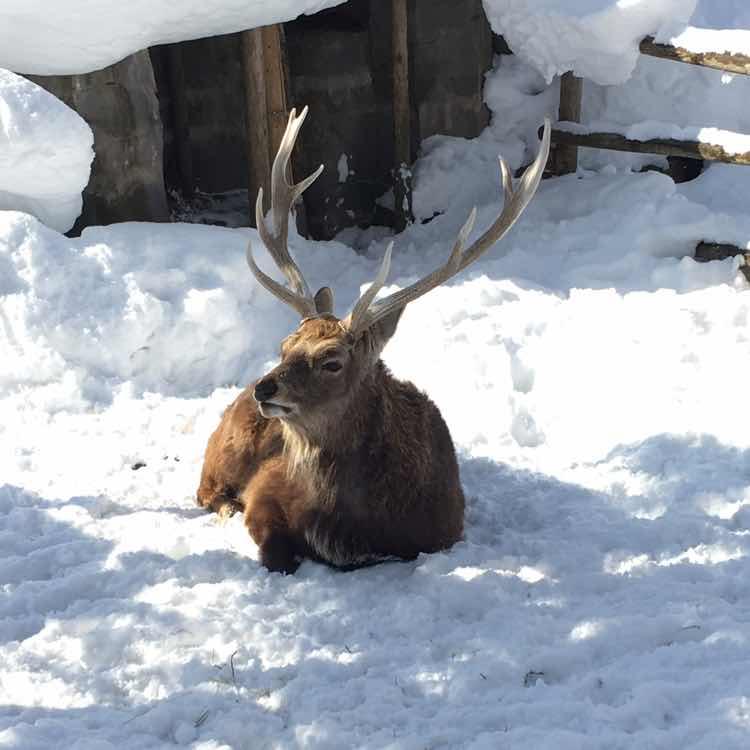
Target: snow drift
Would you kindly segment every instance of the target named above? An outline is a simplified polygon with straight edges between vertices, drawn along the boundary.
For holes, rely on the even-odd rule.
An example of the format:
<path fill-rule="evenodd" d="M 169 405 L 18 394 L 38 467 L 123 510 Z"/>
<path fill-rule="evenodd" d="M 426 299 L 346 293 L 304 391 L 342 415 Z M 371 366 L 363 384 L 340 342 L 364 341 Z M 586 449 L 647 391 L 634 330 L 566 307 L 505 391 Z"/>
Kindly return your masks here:
<path fill-rule="evenodd" d="M 37 85 L 8 71 L 0 69 L 0 208 L 24 211 L 35 216 L 49 226 L 61 232 L 69 230 L 80 213 L 82 204 L 81 192 L 88 182 L 93 154 L 93 134 L 84 120 L 59 100 Z"/>

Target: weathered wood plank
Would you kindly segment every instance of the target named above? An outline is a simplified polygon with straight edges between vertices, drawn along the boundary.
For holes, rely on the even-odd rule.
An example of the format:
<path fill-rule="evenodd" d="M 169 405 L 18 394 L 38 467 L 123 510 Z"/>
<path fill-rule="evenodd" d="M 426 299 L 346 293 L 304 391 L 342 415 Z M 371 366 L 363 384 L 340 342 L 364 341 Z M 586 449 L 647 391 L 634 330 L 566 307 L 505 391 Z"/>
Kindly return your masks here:
<path fill-rule="evenodd" d="M 397 230 L 402 231 L 413 219 L 410 163 L 411 165 L 411 122 L 408 41 L 408 11 L 407 0 L 392 0 L 392 50 L 393 74 L 394 153 L 395 159 L 393 178 L 394 182 L 394 198 Z"/>
<path fill-rule="evenodd" d="M 241 34 L 241 49 L 244 78 L 248 168 L 248 191 L 251 223 L 254 224 L 254 206 L 258 191 L 262 186 L 267 202 L 270 197 L 270 177 L 272 163 L 285 129 L 288 114 L 286 72 L 283 50 L 283 30 L 279 24 L 246 31 Z"/>
<path fill-rule="evenodd" d="M 736 154 L 726 152 L 722 146 L 715 144 L 667 139 L 631 140 L 620 134 L 603 132 L 589 133 L 575 133 L 553 127 L 552 134 L 552 142 L 556 144 L 640 153 L 650 153 L 667 156 L 674 156 L 723 162 L 734 164 L 750 165 L 750 152 Z"/>
<path fill-rule="evenodd" d="M 640 52 L 645 55 L 698 66 L 721 70 L 727 72 L 738 74 L 750 75 L 750 56 L 735 53 L 723 52 L 715 52 L 697 53 L 684 48 L 656 42 L 654 37 L 650 36 L 643 39 L 640 44 Z"/>
<path fill-rule="evenodd" d="M 718 243 L 702 241 L 697 245 L 694 258 L 698 262 L 708 262 L 718 260 L 723 260 L 741 255 L 745 258 L 744 264 L 740 266 L 740 270 L 750 283 L 750 252 L 728 243 Z"/>
<path fill-rule="evenodd" d="M 583 85 L 583 80 L 569 71 L 560 78 L 560 95 L 559 120 L 579 123 L 581 118 Z M 554 153 L 554 172 L 559 175 L 577 172 L 578 154 L 576 145 L 569 145 L 559 144 Z"/>

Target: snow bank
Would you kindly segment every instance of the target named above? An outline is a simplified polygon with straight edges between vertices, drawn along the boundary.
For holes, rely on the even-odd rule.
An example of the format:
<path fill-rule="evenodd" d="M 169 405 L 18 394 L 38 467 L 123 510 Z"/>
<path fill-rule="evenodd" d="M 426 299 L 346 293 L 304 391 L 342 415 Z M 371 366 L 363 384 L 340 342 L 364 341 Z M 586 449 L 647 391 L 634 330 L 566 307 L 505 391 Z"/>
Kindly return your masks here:
<path fill-rule="evenodd" d="M 153 391 L 168 395 L 205 395 L 218 387 L 247 382 L 276 356 L 276 345 L 294 325 L 293 315 L 257 285 L 245 265 L 243 249 L 248 237 L 259 245 L 255 232 L 187 225 L 167 226 L 132 224 L 87 229 L 79 239 L 68 239 L 42 226 L 29 216 L 8 212 L 0 215 L 0 260 L 2 264 L 4 327 L 0 332 L 4 355 L 0 361 L 0 392 L 11 394 L 30 384 L 53 386 L 67 380 L 76 402 L 110 402 L 119 386 L 128 383 L 135 393 Z M 483 263 L 480 271 L 498 279 L 521 277 L 531 283 L 566 294 L 574 287 L 654 290 L 665 287 L 683 292 L 716 282 L 718 273 L 728 284 L 736 273 L 733 264 L 702 266 L 677 260 L 689 256 L 702 238 L 746 243 L 750 237 L 750 218 L 744 214 L 718 215 L 701 205 L 702 192 L 693 186 L 690 201 L 665 177 L 653 174 L 645 176 L 604 176 L 573 182 L 576 191 L 543 192 L 507 244 Z M 473 160 L 446 138 L 418 165 L 415 205 L 418 216 L 432 217 L 438 195 L 452 220 L 440 218 L 399 238 L 392 282 L 405 283 L 431 262 L 436 266 L 456 229 L 454 217 L 465 217 L 474 202 L 481 204 L 498 191 L 498 176 L 489 143 L 477 145 Z M 341 314 L 356 297 L 360 286 L 372 278 L 377 258 L 357 259 L 344 245 L 308 243 L 295 236 L 292 244 L 313 285 L 333 284 Z M 442 294 L 440 321 L 463 319 L 467 296 L 499 300 L 507 295 L 503 281 L 488 285 L 470 277 L 409 310 L 405 320 L 420 320 L 426 328 L 441 324 L 430 319 Z M 559 235 L 552 244 L 530 250 L 537 237 Z M 495 205 L 480 211 L 480 222 L 489 223 Z M 450 343 L 435 341 L 436 356 Z M 468 189 L 448 190 L 457 181 Z M 477 172 L 486 175 L 486 182 L 472 178 Z M 450 388 L 451 379 L 433 389 Z M 567 221 L 561 234 L 558 222 Z"/>
<path fill-rule="evenodd" d="M 71 241 L 21 213 L 0 212 L 0 255 L 3 302 L 6 322 L 0 377 L 0 391 L 27 383 L 57 383 L 71 377 L 87 399 L 110 401 L 114 385 L 130 380 L 139 392 L 155 390 L 191 395 L 208 392 L 218 385 L 244 381 L 265 363 L 258 356 L 257 338 L 279 340 L 291 327 L 291 314 L 279 308 L 253 281 L 243 257 L 249 232 L 214 229 L 190 225 L 163 226 L 133 223 L 85 230 L 81 237 Z M 306 251 L 310 264 L 315 264 L 324 251 Z M 344 248 L 324 250 L 327 257 L 339 257 Z"/>
<path fill-rule="evenodd" d="M 643 37 L 659 32 L 664 25 L 672 29 L 687 25 L 696 7 L 696 0 L 642 0 L 638 2 L 624 2 L 618 0 L 489 0 L 484 0 L 485 9 L 494 31 L 503 35 L 514 52 L 542 73 L 548 83 L 556 75 L 572 70 L 579 76 L 601 84 L 621 83 L 631 75 L 638 58 L 638 44 Z"/>
<path fill-rule="evenodd" d="M 0 66 L 23 73 L 36 74 L 69 74 L 90 72 L 114 63 L 137 51 L 153 45 L 229 33 L 293 19 L 302 14 L 311 14 L 340 3 L 344 0 L 186 0 L 171 3 L 167 0 L 134 0 L 124 3 L 119 0 L 67 0 L 63 3 L 46 0 L 4 0 L 0 9 Z"/>
<path fill-rule="evenodd" d="M 0 69 L 0 210 L 9 209 L 23 211 L 32 214 L 49 226 L 61 232 L 69 230 L 80 213 L 82 204 L 81 193 L 88 181 L 93 154 L 93 134 L 87 124 L 74 112 L 56 98 L 37 85 L 8 71 Z"/>

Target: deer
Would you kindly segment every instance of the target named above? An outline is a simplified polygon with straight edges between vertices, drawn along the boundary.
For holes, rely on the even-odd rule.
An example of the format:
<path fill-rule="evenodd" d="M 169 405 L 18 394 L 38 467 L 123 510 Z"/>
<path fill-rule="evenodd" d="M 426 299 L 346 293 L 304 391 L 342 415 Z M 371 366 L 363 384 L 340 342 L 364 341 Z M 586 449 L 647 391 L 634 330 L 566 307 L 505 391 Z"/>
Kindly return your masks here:
<path fill-rule="evenodd" d="M 299 116 L 293 108 L 271 169 L 271 226 L 265 217 L 263 188 L 258 191 L 255 214 L 258 235 L 286 281 L 285 285 L 263 272 L 254 261 L 252 241 L 247 244 L 246 261 L 257 282 L 300 315 L 298 328 L 281 342 L 279 364 L 242 391 L 226 410 L 207 443 L 197 496 L 197 504 L 226 518 L 241 510 L 250 536 L 258 547 L 261 564 L 271 572 L 294 573 L 305 558 L 347 571 L 389 560 L 405 561 L 452 547 L 463 535 L 465 501 L 456 453 L 450 432 L 437 406 L 413 384 L 393 377 L 380 355 L 395 332 L 406 306 L 473 264 L 508 232 L 534 196 L 542 177 L 550 146 L 550 121 L 546 118 L 539 153 L 514 188 L 508 164 L 499 156 L 504 203 L 501 211 L 489 228 L 469 247 L 465 247 L 476 218 L 476 207 L 462 227 L 445 264 L 415 282 L 387 296 L 377 298 L 388 277 L 394 243 L 388 244 L 375 279 L 344 318 L 335 317 L 333 290 L 324 286 L 314 294 L 288 250 L 288 222 L 293 205 L 322 172 L 323 166 L 296 185 L 287 180 L 289 160 L 308 110 L 306 106 Z"/>

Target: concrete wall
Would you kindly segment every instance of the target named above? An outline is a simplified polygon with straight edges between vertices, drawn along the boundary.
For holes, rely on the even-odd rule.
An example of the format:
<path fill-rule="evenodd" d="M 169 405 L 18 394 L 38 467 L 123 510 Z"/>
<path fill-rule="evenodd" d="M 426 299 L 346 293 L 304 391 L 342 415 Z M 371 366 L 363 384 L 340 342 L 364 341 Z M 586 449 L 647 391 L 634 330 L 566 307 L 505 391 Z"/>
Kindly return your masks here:
<path fill-rule="evenodd" d="M 93 130 L 95 155 L 90 182 L 84 192 L 83 211 L 71 233 L 77 233 L 83 226 L 131 220 L 165 221 L 169 218 L 163 176 L 162 128 L 154 78 L 148 52 L 139 52 L 116 64 L 90 74 L 71 76 L 36 76 L 34 80 L 73 108 L 86 120 Z"/>

